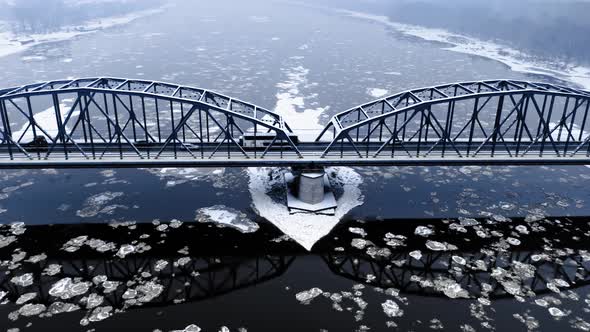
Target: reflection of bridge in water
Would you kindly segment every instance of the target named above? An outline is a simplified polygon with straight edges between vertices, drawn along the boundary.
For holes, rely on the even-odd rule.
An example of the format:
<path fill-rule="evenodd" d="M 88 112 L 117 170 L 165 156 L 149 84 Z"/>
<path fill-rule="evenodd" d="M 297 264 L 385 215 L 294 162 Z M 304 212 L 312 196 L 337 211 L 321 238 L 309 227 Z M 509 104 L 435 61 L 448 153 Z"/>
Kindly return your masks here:
<path fill-rule="evenodd" d="M 590 162 L 590 134 L 585 130 L 590 103 L 590 92 L 551 84 L 504 80 L 455 83 L 407 91 L 356 107 L 334 116 L 315 141 L 301 141 L 281 116 L 258 106 L 207 90 L 158 82 L 108 78 L 53 81 L 0 90 L 0 113 L 2 117 L 0 153 L 0 167 L 87 167 L 242 166 L 280 165 L 287 166 L 368 165 L 495 164 L 582 164 Z"/>
<path fill-rule="evenodd" d="M 263 233 L 248 239 L 235 233 L 235 239 L 203 225 L 197 229 L 186 229 L 168 234 L 168 241 L 163 247 L 130 254 L 124 258 L 115 257 L 112 251 L 101 253 L 82 246 L 77 252 L 69 253 L 62 249 L 63 239 L 37 238 L 46 233 L 46 228 L 27 228 L 31 237 L 17 246 L 27 252 L 39 252 L 32 248 L 42 246 L 46 251 L 47 258 L 37 263 L 23 262 L 16 269 L 5 263 L 0 269 L 0 291 L 8 292 L 7 298 L 13 303 L 23 294 L 34 292 L 39 294 L 33 301 L 48 306 L 56 302 L 68 302 L 76 305 L 83 296 L 93 293 L 104 296 L 105 304 L 117 309 L 130 308 L 136 306 L 153 307 L 205 300 L 280 278 L 287 272 L 297 256 L 309 255 L 292 242 L 273 243 Z M 450 280 L 457 283 L 473 298 L 486 294 L 491 299 L 511 297 L 497 277 L 492 276 L 494 269 L 501 268 L 512 273 L 517 263 L 533 266 L 530 276 L 516 278 L 518 288 L 540 294 L 552 292 L 546 285 L 558 278 L 568 283 L 572 289 L 590 284 L 590 261 L 580 255 L 580 249 L 586 249 L 583 242 L 567 244 L 567 248 L 555 247 L 552 253 L 544 250 L 544 244 L 531 238 L 532 243 L 524 239 L 520 246 L 506 249 L 491 256 L 482 253 L 480 249 L 486 245 L 472 243 L 463 249 L 450 252 L 437 252 L 425 250 L 423 240 L 397 248 L 390 248 L 391 256 L 371 256 L 367 251 L 348 248 L 343 251 L 336 251 L 334 242 L 319 244 L 318 254 L 334 274 L 358 282 L 381 288 L 395 288 L 406 294 L 440 297 L 445 295 L 433 287 L 437 280 Z M 65 300 L 48 294 L 55 282 L 67 277 L 90 284 L 88 292 Z M 124 294 L 135 291 L 144 282 L 152 280 L 163 287 L 161 292 L 148 303 L 129 302 Z M 105 241 L 126 241 L 119 230 L 97 225 L 92 229 Z M 25 273 L 33 273 L 33 285 L 25 287 L 18 286 L 9 280 Z M 114 291 L 108 291 L 96 281 L 97 276 L 119 284 Z M 348 243 L 356 236 L 344 228 L 336 234 L 342 243 Z M 62 266 L 59 273 L 51 275 L 42 272 L 52 264 Z M 410 251 L 422 248 L 422 256 L 419 260 L 410 256 Z M 239 244 L 234 248 L 216 247 L 222 241 Z M 186 254 L 180 254 L 173 245 L 188 245 Z M 460 265 L 453 261 L 452 256 L 463 258 L 467 265 Z M 139 225 L 141 233 L 149 233 L 150 225 Z M 11 252 L 3 248 L 3 259 L 11 258 Z M 66 241 L 72 237 L 68 232 L 60 229 Z M 478 259 L 483 262 L 484 268 L 474 268 Z M 484 282 L 492 287 L 488 292 L 482 289 Z M 367 224 L 367 231 L 371 234 L 374 230 Z M 198 252 L 194 255 L 187 252 Z M 380 223 L 379 227 L 387 227 Z"/>
<path fill-rule="evenodd" d="M 117 310 L 135 307 L 158 307 L 209 299 L 267 282 L 284 274 L 295 259 L 293 255 L 280 248 L 275 253 L 263 251 L 263 241 L 254 241 L 231 232 L 227 234 L 205 225 L 197 225 L 198 231 L 191 228 L 168 234 L 166 243 L 151 243 L 152 248 L 142 252 L 141 245 L 122 258 L 115 255 L 120 245 L 129 241 L 121 230 L 105 225 L 88 225 L 27 226 L 26 236 L 16 247 L 29 253 L 42 251 L 46 257 L 37 262 L 21 262 L 16 267 L 4 263 L 0 268 L 0 291 L 7 292 L 6 298 L 14 303 L 21 295 L 33 292 L 38 294 L 33 302 L 42 304 L 49 308 L 50 304 L 63 302 L 79 305 L 80 300 L 92 293 L 105 298 L 102 306 L 110 306 Z M 50 288 L 64 278 L 70 278 L 77 284 L 85 283 L 88 287 L 87 291 L 69 298 L 49 295 Z M 23 287 L 12 282 L 12 277 L 32 273 L 33 285 Z M 138 224 L 137 229 L 151 237 L 163 235 L 148 224 Z M 10 261 L 12 251 L 4 247 L 0 252 L 0 260 Z M 222 239 L 245 248 L 218 246 Z M 140 287 L 152 281 L 163 288 L 159 291 L 152 287 Z M 185 247 L 186 252 L 180 254 L 177 245 Z M 150 298 L 146 303 L 138 299 L 143 297 Z M 46 236 L 48 231 L 53 233 L 51 238 Z M 194 256 L 188 253 L 192 251 L 200 254 Z M 98 251 L 101 245 L 105 251 Z M 92 250 L 90 243 L 96 244 Z M 80 237 L 80 231 L 86 234 Z M 47 273 L 53 269 L 54 273 Z"/>
<path fill-rule="evenodd" d="M 533 277 L 518 278 L 517 289 L 529 290 L 538 295 L 552 292 L 546 285 L 556 279 L 562 279 L 575 288 L 582 287 L 590 284 L 590 262 L 585 262 L 579 255 L 573 254 L 563 258 L 563 264 L 553 261 L 535 261 L 532 256 L 543 252 L 514 251 L 502 256 L 497 260 L 492 260 L 486 255 L 479 253 L 450 253 L 422 252 L 422 257 L 418 261 L 407 252 L 397 252 L 388 260 L 375 258 L 365 254 L 352 256 L 340 253 L 333 253 L 322 255 L 333 273 L 355 281 L 382 288 L 395 288 L 406 294 L 411 294 L 427 296 L 445 296 L 442 292 L 435 290 L 435 281 L 441 279 L 454 281 L 467 291 L 470 297 L 478 297 L 485 293 L 491 299 L 507 297 L 511 296 L 497 278 L 492 277 L 492 269 L 501 268 L 508 271 L 518 263 L 528 264 L 534 267 Z M 470 264 L 468 268 L 453 262 L 452 256 L 460 257 Z M 486 269 L 481 271 L 472 264 L 477 260 L 481 260 L 485 263 Z M 484 284 L 491 285 L 491 290 L 483 290 Z M 460 267 L 460 272 L 452 270 L 451 266 Z M 399 266 L 391 261 L 400 262 Z M 369 275 L 375 278 L 370 280 Z"/>
<path fill-rule="evenodd" d="M 521 218 L 514 218 L 504 222 L 494 222 L 486 218 L 478 219 L 475 226 L 468 226 L 462 231 L 451 230 L 450 224 L 460 221 L 420 220 L 419 225 L 428 225 L 438 231 L 427 237 L 415 235 L 416 223 L 402 220 L 391 220 L 384 222 L 369 222 L 362 227 L 366 233 L 372 235 L 365 239 L 374 243 L 361 250 L 346 245 L 360 236 L 345 229 L 337 233 L 339 244 L 345 251 L 323 249 L 321 256 L 333 273 L 348 279 L 375 287 L 399 289 L 401 293 L 425 296 L 445 296 L 441 290 L 449 281 L 458 285 L 473 298 L 484 296 L 490 299 L 508 298 L 516 294 L 524 297 L 552 293 L 551 285 L 562 288 L 561 280 L 569 284 L 568 288 L 580 288 L 590 284 L 590 261 L 587 254 L 588 246 L 584 237 L 572 237 L 572 232 L 587 233 L 587 217 L 546 218 L 538 222 L 528 222 Z M 427 240 L 451 243 L 460 249 L 445 251 L 430 251 L 425 244 Z M 387 246 L 389 232 L 401 235 L 404 239 L 399 247 Z M 531 233 L 516 235 L 517 224 L 525 227 Z M 507 239 L 508 235 L 518 237 L 518 244 L 511 245 Z M 480 231 L 484 234 L 496 232 L 496 236 L 481 237 L 475 233 Z M 384 257 L 379 248 L 387 248 L 391 254 Z M 367 249 L 375 244 L 373 251 Z"/>
<path fill-rule="evenodd" d="M 163 286 L 163 291 L 149 303 L 136 303 L 144 307 L 164 306 L 205 300 L 263 283 L 282 276 L 299 254 L 289 255 L 276 255 L 270 254 L 252 258 L 190 257 L 181 267 L 174 263 L 184 256 L 167 258 L 133 255 L 124 259 L 103 258 L 49 259 L 33 268 L 34 284 L 29 287 L 21 287 L 9 282 L 13 274 L 1 274 L 0 290 L 8 292 L 7 298 L 13 303 L 22 295 L 31 291 L 39 293 L 35 301 L 48 306 L 55 302 L 64 300 L 49 295 L 50 288 L 59 280 L 66 277 L 92 284 L 90 292 L 104 296 L 105 304 L 117 308 L 131 307 L 123 296 L 127 291 L 136 289 L 141 283 L 128 286 L 126 282 L 135 280 L 143 274 L 149 273 L 148 281 L 157 276 L 156 282 Z M 394 288 L 405 294 L 440 297 L 445 295 L 434 288 L 435 281 L 440 278 L 453 280 L 469 293 L 470 298 L 482 296 L 484 283 L 491 285 L 492 289 L 486 292 L 491 300 L 511 296 L 491 274 L 492 268 L 501 267 L 508 270 L 513 262 L 529 264 L 535 267 L 534 276 L 523 280 L 518 286 L 524 289 L 533 291 L 537 295 L 551 292 L 547 287 L 547 283 L 560 278 L 576 288 L 590 284 L 590 264 L 573 254 L 563 258 L 564 264 L 546 261 L 534 261 L 531 257 L 535 252 L 511 252 L 501 261 L 492 262 L 482 254 L 422 252 L 423 257 L 418 261 L 409 256 L 409 252 L 395 252 L 390 259 L 373 258 L 365 254 L 339 253 L 334 252 L 321 255 L 333 273 L 354 281 L 385 289 Z M 452 255 L 461 257 L 470 262 L 481 258 L 486 262 L 487 270 L 462 269 L 461 273 L 452 272 Z M 120 282 L 115 291 L 109 292 L 93 283 L 93 277 L 105 276 L 108 281 Z M 63 271 L 51 277 L 40 273 L 51 264 L 59 264 Z M 164 261 L 168 263 L 162 270 L 156 271 L 156 266 Z M 76 304 L 80 297 L 89 295 L 85 293 L 71 300 Z M 391 262 L 404 260 L 400 266 Z M 368 281 L 368 275 L 373 275 L 375 279 Z M 576 265 L 568 264 L 576 261 Z"/>
<path fill-rule="evenodd" d="M 137 305 L 144 307 L 169 306 L 179 303 L 199 301 L 212 298 L 269 281 L 282 275 L 293 261 L 294 257 L 268 255 L 250 258 L 214 257 L 189 257 L 180 265 L 176 262 L 184 256 L 174 258 L 133 256 L 123 259 L 103 258 L 49 259 L 36 266 L 33 271 L 34 285 L 30 287 L 20 287 L 10 282 L 11 275 L 5 273 L 0 278 L 0 290 L 8 292 L 7 298 L 14 302 L 22 295 L 34 291 L 38 293 L 37 302 L 48 306 L 63 299 L 49 295 L 49 291 L 54 284 L 63 278 L 68 278 L 91 284 L 90 291 L 73 298 L 71 303 L 76 304 L 81 297 L 93 293 L 104 297 L 104 304 L 120 309 Z M 134 302 L 135 297 L 125 298 L 124 294 L 129 290 L 133 291 L 143 283 L 134 282 L 132 287 L 126 283 L 137 279 L 143 274 L 147 276 L 146 281 L 157 277 L 156 283 L 164 287 L 150 303 Z M 97 284 L 93 281 L 95 277 L 103 277 L 110 282 L 119 283 L 115 291 L 107 291 L 102 282 Z M 61 272 L 53 276 L 40 273 L 52 264 L 58 264 L 61 268 Z M 140 291 L 139 297 L 151 295 Z M 130 298 L 133 302 L 126 304 Z M 164 266 L 160 269 L 156 266 Z"/>

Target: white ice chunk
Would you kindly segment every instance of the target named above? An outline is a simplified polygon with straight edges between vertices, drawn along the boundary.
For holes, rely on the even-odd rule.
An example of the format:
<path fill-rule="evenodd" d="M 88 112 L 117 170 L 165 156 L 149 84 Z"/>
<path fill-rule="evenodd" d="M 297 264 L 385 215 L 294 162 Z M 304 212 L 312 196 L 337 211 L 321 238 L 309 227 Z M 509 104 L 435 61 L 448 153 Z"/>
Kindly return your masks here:
<path fill-rule="evenodd" d="M 378 98 L 385 96 L 389 91 L 385 89 L 377 88 L 368 88 L 367 90 L 367 94 L 371 96 L 371 97 Z"/>
<path fill-rule="evenodd" d="M 222 205 L 218 205 L 212 207 L 204 208 L 197 210 L 197 220 L 201 222 L 210 222 L 236 229 L 243 233 L 251 233 L 257 231 L 259 228 L 258 224 L 247 218 L 246 215 L 238 211 Z"/>

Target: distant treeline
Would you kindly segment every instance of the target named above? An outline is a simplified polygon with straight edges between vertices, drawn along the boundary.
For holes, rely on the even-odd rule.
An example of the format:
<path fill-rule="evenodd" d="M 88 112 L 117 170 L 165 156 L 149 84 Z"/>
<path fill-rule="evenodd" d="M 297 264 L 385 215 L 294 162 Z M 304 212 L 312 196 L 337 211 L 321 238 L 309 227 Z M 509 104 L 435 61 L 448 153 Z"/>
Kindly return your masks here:
<path fill-rule="evenodd" d="M 161 3 L 161 0 L 114 1 L 85 1 L 78 3 L 74 1 L 54 0 L 18 0 L 16 1 L 0 4 L 0 19 L 11 21 L 13 29 L 18 33 L 43 33 L 57 30 L 64 26 L 76 25 L 88 20 L 117 15 L 122 15 L 135 11 L 153 7 Z"/>

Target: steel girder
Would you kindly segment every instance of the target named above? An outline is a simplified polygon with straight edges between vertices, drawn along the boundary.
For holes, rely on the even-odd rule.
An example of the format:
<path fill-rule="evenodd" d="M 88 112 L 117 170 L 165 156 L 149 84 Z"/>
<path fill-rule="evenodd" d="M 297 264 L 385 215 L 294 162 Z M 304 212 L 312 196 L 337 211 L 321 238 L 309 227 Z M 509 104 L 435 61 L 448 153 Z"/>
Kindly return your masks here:
<path fill-rule="evenodd" d="M 118 154 L 121 159 L 130 154 L 139 159 L 176 159 L 181 152 L 195 158 L 210 159 L 226 152 L 228 160 L 237 152 L 244 159 L 263 158 L 273 146 L 281 145 L 281 153 L 291 153 L 300 158 L 300 153 L 290 137 L 292 130 L 280 115 L 255 105 L 208 90 L 160 82 L 102 77 L 70 80 L 61 80 L 32 84 L 0 90 L 0 113 L 1 117 L 0 136 L 4 154 L 11 159 L 47 160 L 56 155 L 66 160 L 73 158 L 95 160 Z M 246 151 L 237 141 L 246 131 L 255 136 L 274 133 L 274 139 L 264 152 Z M 39 141 L 35 142 L 40 137 L 45 141 L 42 147 Z M 64 101 L 74 102 L 65 108 Z M 42 108 L 48 108 L 43 112 L 37 111 Z"/>
<path fill-rule="evenodd" d="M 590 131 L 586 131 L 590 101 L 590 92 L 552 84 L 509 80 L 498 80 L 455 83 L 406 91 L 353 108 L 334 116 L 315 142 L 298 142 L 291 139 L 293 132 L 281 116 L 258 106 L 203 89 L 151 81 L 102 77 L 44 82 L 0 90 L 0 168 L 97 167 L 294 166 L 385 165 L 585 164 L 590 162 Z M 245 147 L 238 139 L 245 134 L 254 135 L 254 141 L 263 141 L 263 149 Z M 323 140 L 331 130 L 333 136 L 328 140 Z"/>
<path fill-rule="evenodd" d="M 522 158 L 538 154 L 539 158 L 588 157 L 590 150 L 590 133 L 585 131 L 590 102 L 590 92 L 552 84 L 509 80 L 493 80 L 455 83 L 407 91 L 361 105 L 335 115 L 315 141 L 320 142 L 331 131 L 333 135 L 321 158 L 330 159 L 339 154 L 341 158 L 351 151 L 360 159 L 405 158 L 443 159 L 464 158 Z"/>

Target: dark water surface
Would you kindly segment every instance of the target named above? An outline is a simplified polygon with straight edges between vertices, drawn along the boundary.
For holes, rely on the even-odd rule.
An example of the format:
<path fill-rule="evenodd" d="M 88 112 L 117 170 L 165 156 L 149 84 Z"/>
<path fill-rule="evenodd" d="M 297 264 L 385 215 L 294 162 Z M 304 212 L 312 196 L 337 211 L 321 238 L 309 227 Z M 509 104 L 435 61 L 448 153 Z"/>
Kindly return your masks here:
<path fill-rule="evenodd" d="M 590 220 L 589 167 L 395 167 L 354 169 L 363 182 L 357 185 L 359 206 L 351 210 L 334 230 L 308 252 L 263 217 L 254 202 L 252 173 L 245 169 L 0 171 L 0 303 L 0 331 L 18 327 L 21 331 L 159 331 L 182 330 L 194 324 L 205 331 L 241 331 L 331 331 L 448 330 L 463 331 L 590 330 L 588 285 Z M 333 12 L 277 2 L 255 1 L 246 3 L 227 1 L 181 2 L 162 13 L 121 26 L 58 43 L 44 44 L 0 60 L 4 86 L 65 77 L 114 76 L 170 81 L 212 89 L 273 109 L 295 122 L 295 130 L 323 122 L 336 112 L 375 98 L 375 88 L 392 92 L 439 83 L 490 78 L 505 78 L 556 81 L 552 78 L 516 73 L 496 61 L 443 50 L 443 46 L 402 35 L 376 23 L 349 18 Z M 238 217 L 260 228 L 252 234 L 215 226 L 216 218 L 205 218 L 199 210 L 212 207 Z M 434 233 L 426 237 L 423 230 L 417 226 L 428 226 Z M 274 199 L 280 202 L 285 193 L 273 192 Z"/>
<path fill-rule="evenodd" d="M 528 326 L 541 330 L 588 328 L 581 320 L 588 315 L 590 267 L 586 236 L 590 233 L 590 222 L 584 218 L 535 218 L 507 220 L 488 219 L 434 220 L 391 220 L 343 223 L 309 253 L 274 229 L 266 225 L 253 234 L 243 234 L 231 229 L 221 229 L 208 224 L 189 222 L 143 224 L 127 223 L 106 225 L 2 226 L 3 244 L 13 235 L 15 241 L 3 248 L 1 289 L 8 303 L 0 307 L 1 314 L 8 318 L 4 327 L 17 327 L 27 331 L 65 330 L 92 329 L 99 331 L 143 331 L 181 329 L 194 323 L 206 331 L 215 331 L 224 326 L 237 331 L 241 326 L 250 330 L 316 331 L 322 328 L 330 331 L 363 330 L 405 330 L 425 331 L 433 329 L 458 330 L 503 330 L 526 331 Z M 383 303 L 394 302 L 398 308 L 391 318 L 383 311 Z M 33 305 L 14 305 L 26 294 L 34 294 Z M 549 312 L 557 308 L 563 317 L 555 317 Z M 431 229 L 431 235 L 421 232 L 419 226 Z M 32 313 L 34 306 L 44 309 L 40 314 Z M 94 308 L 107 312 L 103 317 Z M 127 254 L 122 248 L 134 248 Z"/>

